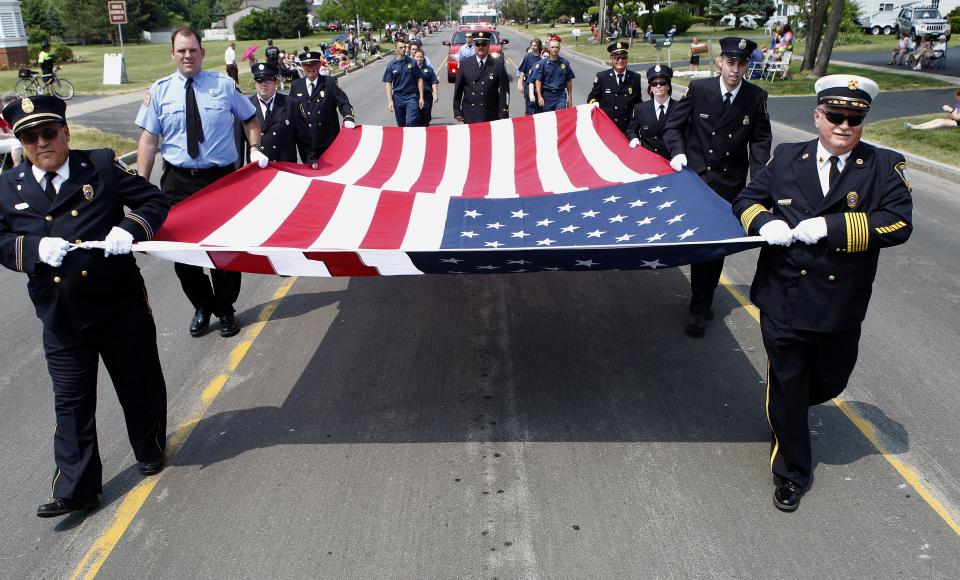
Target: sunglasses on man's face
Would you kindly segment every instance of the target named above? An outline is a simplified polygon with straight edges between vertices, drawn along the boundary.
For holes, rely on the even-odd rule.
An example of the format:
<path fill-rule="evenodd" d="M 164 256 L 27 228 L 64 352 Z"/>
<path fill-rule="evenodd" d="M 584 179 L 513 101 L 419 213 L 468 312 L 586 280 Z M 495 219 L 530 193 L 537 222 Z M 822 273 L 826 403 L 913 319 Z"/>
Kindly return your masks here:
<path fill-rule="evenodd" d="M 627 60 L 628 57 L 624 55 L 615 55 L 611 57 L 614 60 Z"/>
<path fill-rule="evenodd" d="M 851 128 L 861 125 L 865 119 L 865 115 L 854 115 L 848 116 L 840 113 L 821 110 L 821 112 L 831 124 L 839 126 L 843 124 L 845 120 Z"/>
<path fill-rule="evenodd" d="M 41 137 L 46 141 L 50 141 L 54 139 L 58 136 L 60 130 L 60 126 L 47 126 L 35 131 L 27 131 L 20 134 L 18 138 L 21 143 L 29 145 L 35 144 Z"/>
<path fill-rule="evenodd" d="M 660 80 L 658 81 L 653 81 L 649 83 L 650 86 L 655 87 L 661 87 L 668 86 L 670 82 L 666 81 Z"/>

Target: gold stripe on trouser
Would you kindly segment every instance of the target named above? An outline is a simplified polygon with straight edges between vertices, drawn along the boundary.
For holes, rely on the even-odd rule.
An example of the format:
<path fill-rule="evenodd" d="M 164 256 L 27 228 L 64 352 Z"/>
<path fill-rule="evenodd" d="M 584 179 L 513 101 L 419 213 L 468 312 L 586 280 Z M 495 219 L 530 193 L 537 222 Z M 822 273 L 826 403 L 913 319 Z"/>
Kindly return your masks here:
<path fill-rule="evenodd" d="M 51 486 L 52 492 L 55 496 L 55 486 L 62 472 L 58 466 L 56 474 L 53 480 Z"/>
<path fill-rule="evenodd" d="M 774 460 L 779 449 L 779 441 L 772 423 L 769 410 L 771 379 L 770 381 L 771 365 L 768 358 L 767 376 L 766 404 L 765 404 L 768 423 L 774 436 L 774 447 L 771 453 L 770 462 L 770 467 L 772 471 Z"/>

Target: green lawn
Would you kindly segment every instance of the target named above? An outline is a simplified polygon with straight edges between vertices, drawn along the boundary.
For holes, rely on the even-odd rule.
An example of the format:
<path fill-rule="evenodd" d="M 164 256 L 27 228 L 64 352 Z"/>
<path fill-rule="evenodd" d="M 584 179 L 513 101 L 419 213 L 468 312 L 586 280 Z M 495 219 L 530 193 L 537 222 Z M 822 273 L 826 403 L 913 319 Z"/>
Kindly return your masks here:
<path fill-rule="evenodd" d="M 59 75 L 73 83 L 78 95 L 105 95 L 122 93 L 145 89 L 158 79 L 173 72 L 175 68 L 170 56 L 170 44 L 127 44 L 124 48 L 129 82 L 121 85 L 103 85 L 103 54 L 119 52 L 119 47 L 110 45 L 95 45 L 73 46 L 74 55 L 81 58 L 81 63 L 63 63 Z M 206 69 L 224 71 L 223 53 L 227 46 L 227 41 L 210 41 L 203 44 L 206 54 L 204 65 Z M 297 39 L 281 39 L 274 42 L 282 49 L 299 51 L 303 44 L 314 47 L 321 42 L 329 41 L 335 33 L 323 33 L 304 37 L 302 45 Z M 17 70 L 0 71 L 0 86 L 4 92 L 13 92 L 17 77 Z M 237 41 L 238 58 L 247 47 L 259 44 L 258 55 L 262 60 L 266 40 Z"/>
<path fill-rule="evenodd" d="M 883 91 L 924 89 L 950 87 L 954 85 L 920 74 L 901 74 L 876 71 L 872 70 L 864 71 L 860 68 L 837 65 L 828 65 L 827 74 L 864 74 L 878 83 Z M 791 66 L 791 76 L 789 80 L 778 80 L 774 81 L 756 80 L 751 81 L 767 90 L 771 96 L 789 96 L 810 95 L 814 94 L 814 84 L 815 78 L 807 73 L 799 74 L 800 61 L 792 61 Z"/>
<path fill-rule="evenodd" d="M 137 144 L 133 140 L 124 138 L 114 134 L 105 132 L 98 129 L 87 127 L 81 125 L 70 123 L 69 127 L 70 131 L 70 145 L 71 149 L 86 149 L 109 148 L 114 150 L 118 156 L 122 155 L 136 149 Z"/>
<path fill-rule="evenodd" d="M 911 130 L 904 127 L 904 122 L 919 123 L 935 118 L 946 118 L 946 113 L 906 117 L 885 120 L 867 124 L 863 136 L 868 141 L 885 146 L 903 153 L 910 153 L 955 166 L 960 155 L 960 141 L 957 128 L 952 128 L 929 130 Z"/>

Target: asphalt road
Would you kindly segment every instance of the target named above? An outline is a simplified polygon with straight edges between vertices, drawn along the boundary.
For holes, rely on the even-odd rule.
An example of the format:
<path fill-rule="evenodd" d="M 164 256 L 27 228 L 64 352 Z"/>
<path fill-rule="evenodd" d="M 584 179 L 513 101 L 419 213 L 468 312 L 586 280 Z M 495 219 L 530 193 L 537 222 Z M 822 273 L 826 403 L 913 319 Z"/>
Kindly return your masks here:
<path fill-rule="evenodd" d="M 797 513 L 781 514 L 771 504 L 763 376 L 765 360 L 756 321 L 732 294 L 745 293 L 755 267 L 756 252 L 741 253 L 726 261 L 730 291 L 718 291 L 716 317 L 702 341 L 683 334 L 688 292 L 686 268 L 650 272 L 550 273 L 508 276 L 323 279 L 246 276 L 238 307 L 246 331 L 234 339 L 188 337 L 186 328 L 191 312 L 168 263 L 140 256 L 158 327 L 170 403 L 171 465 L 158 477 L 144 480 L 136 473 L 111 384 L 102 376 L 98 427 L 104 467 L 103 508 L 85 518 L 37 519 L 35 505 L 47 500 L 52 469 L 52 402 L 35 319 L 20 274 L 0 272 L 0 315 L 4 337 L 0 370 L 0 573 L 2 578 L 61 578 L 78 570 L 108 578 L 732 578 L 862 577 L 955 578 L 960 567 L 960 537 L 944 518 L 960 521 L 960 461 L 954 449 L 960 434 L 959 356 L 960 244 L 954 232 L 960 213 L 955 184 L 913 172 L 915 234 L 907 245 L 884 251 L 856 371 L 843 399 L 887 453 L 883 456 L 841 408 L 830 403 L 811 410 L 816 479 Z M 378 63 L 341 80 L 363 123 L 389 124 Z M 576 102 L 583 102 L 597 66 L 575 56 Z M 436 121 L 451 123 L 451 85 L 442 82 Z M 432 61 L 443 63 L 442 34 L 426 42 Z M 521 38 L 509 32 L 511 62 L 519 62 Z M 777 140 L 800 138 L 780 131 Z"/>

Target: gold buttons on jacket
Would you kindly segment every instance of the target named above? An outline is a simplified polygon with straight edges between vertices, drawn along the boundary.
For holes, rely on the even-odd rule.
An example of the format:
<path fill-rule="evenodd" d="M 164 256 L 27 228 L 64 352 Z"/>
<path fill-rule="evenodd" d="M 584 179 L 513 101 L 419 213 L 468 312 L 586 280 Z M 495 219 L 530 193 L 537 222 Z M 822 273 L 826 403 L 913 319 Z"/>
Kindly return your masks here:
<path fill-rule="evenodd" d="M 71 216 L 76 217 L 80 214 L 79 213 L 77 210 L 72 210 L 71 212 Z"/>
<path fill-rule="evenodd" d="M 83 277 L 87 277 L 88 275 L 88 271 L 84 270 L 81 271 L 81 276 Z"/>
<path fill-rule="evenodd" d="M 800 271 L 801 276 L 805 276 L 807 275 L 807 271 L 804 269 Z"/>
<path fill-rule="evenodd" d="M 832 282 L 836 281 L 836 276 L 832 275 L 829 275 L 828 278 L 829 281 Z"/>
<path fill-rule="evenodd" d="M 55 276 L 53 279 L 54 283 L 55 283 L 59 284 L 61 281 L 61 277 L 59 276 Z"/>
<path fill-rule="evenodd" d="M 47 215 L 46 217 L 45 215 L 45 220 L 48 221 L 48 222 L 53 220 L 53 216 L 49 215 Z"/>

